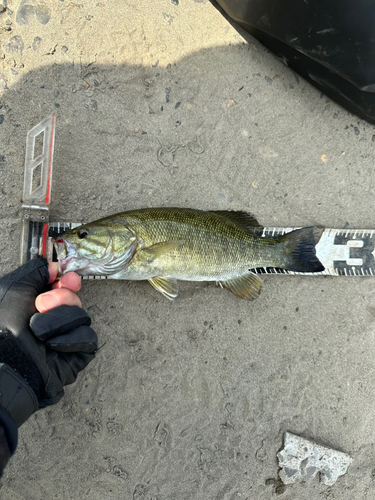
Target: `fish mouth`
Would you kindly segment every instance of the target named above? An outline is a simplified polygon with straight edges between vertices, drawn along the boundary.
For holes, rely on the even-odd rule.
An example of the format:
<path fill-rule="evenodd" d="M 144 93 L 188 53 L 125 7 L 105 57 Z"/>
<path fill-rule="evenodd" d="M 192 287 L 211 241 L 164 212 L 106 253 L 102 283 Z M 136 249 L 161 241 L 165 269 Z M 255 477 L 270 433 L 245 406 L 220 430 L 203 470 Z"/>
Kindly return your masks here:
<path fill-rule="evenodd" d="M 57 238 L 52 238 L 52 242 L 57 255 L 58 264 L 59 268 L 58 275 L 60 277 L 64 274 L 64 270 L 66 266 L 64 260 L 65 262 L 65 257 L 67 256 L 67 252 L 64 240 L 60 237 L 55 237 Z"/>
<path fill-rule="evenodd" d="M 71 271 L 77 271 L 81 269 L 81 263 L 77 257 L 75 246 L 68 243 L 65 239 L 61 237 L 57 237 L 52 239 L 53 244 L 57 255 L 58 264 L 59 268 L 59 277 Z"/>

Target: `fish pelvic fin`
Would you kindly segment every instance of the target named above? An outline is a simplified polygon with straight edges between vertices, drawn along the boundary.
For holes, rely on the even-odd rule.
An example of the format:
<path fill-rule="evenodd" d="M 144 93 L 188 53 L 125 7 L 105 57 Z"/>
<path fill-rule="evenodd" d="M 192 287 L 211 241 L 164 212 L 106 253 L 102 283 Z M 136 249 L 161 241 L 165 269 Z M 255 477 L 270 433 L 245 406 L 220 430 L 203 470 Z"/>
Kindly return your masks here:
<path fill-rule="evenodd" d="M 311 227 L 307 227 L 293 231 L 282 236 L 280 240 L 283 244 L 283 251 L 287 259 L 285 266 L 283 265 L 285 269 L 297 272 L 322 272 L 325 268 L 316 256 L 316 251 L 315 247 L 319 240 L 322 233 L 323 229 Z"/>
<path fill-rule="evenodd" d="M 239 277 L 224 281 L 220 281 L 219 284 L 229 290 L 235 295 L 240 298 L 248 299 L 253 300 L 257 298 L 260 294 L 262 289 L 263 283 L 261 279 L 255 273 L 250 272 Z"/>
<path fill-rule="evenodd" d="M 148 263 L 150 263 L 159 257 L 174 250 L 185 243 L 185 240 L 178 240 L 176 241 L 172 241 L 160 242 L 144 248 L 139 251 L 139 257 L 142 256 L 142 258 L 146 259 Z"/>
<path fill-rule="evenodd" d="M 170 300 L 174 300 L 178 294 L 178 283 L 175 278 L 153 277 L 148 280 L 151 285 L 157 290 Z"/>

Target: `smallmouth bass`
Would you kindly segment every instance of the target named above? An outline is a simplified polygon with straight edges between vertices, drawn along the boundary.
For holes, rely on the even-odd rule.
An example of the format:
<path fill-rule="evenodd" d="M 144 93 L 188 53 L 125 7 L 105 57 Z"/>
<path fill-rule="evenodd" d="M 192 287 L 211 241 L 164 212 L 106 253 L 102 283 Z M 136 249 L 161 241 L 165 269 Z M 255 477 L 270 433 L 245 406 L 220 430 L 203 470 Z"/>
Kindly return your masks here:
<path fill-rule="evenodd" d="M 216 281 L 240 298 L 255 299 L 261 292 L 262 280 L 250 270 L 260 267 L 273 267 L 302 272 L 322 272 L 324 267 L 315 255 L 315 247 L 322 230 L 311 227 L 299 229 L 281 236 L 273 237 L 263 237 L 256 233 L 261 227 L 253 216 L 245 212 L 223 211 L 204 211 L 182 208 L 146 208 L 119 213 L 78 227 L 53 239 L 59 263 L 60 275 L 73 270 L 82 276 L 103 275 L 109 278 L 132 280 L 148 280 L 154 288 L 171 300 L 178 296 L 178 280 L 193 281 Z"/>

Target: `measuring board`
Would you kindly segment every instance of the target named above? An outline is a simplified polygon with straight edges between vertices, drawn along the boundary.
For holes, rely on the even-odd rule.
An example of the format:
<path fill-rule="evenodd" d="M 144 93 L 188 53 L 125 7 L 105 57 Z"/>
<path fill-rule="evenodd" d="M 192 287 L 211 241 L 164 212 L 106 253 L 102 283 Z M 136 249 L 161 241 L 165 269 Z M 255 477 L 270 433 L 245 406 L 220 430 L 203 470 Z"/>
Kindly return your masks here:
<path fill-rule="evenodd" d="M 21 206 L 22 224 L 21 251 L 21 264 L 39 255 L 46 256 L 46 248 L 48 236 L 49 208 L 52 183 L 52 165 L 54 146 L 55 122 L 55 114 L 52 114 L 30 130 L 27 135 L 26 143 L 25 166 L 23 197 Z"/>
<path fill-rule="evenodd" d="M 62 233 L 82 224 L 81 223 L 63 222 L 49 223 L 49 207 L 51 199 L 53 148 L 54 150 L 55 113 L 28 131 L 26 144 L 25 177 L 23 201 L 21 207 L 22 219 L 21 264 L 38 256 L 43 256 L 52 261 L 54 253 L 51 237 Z M 313 273 L 303 273 L 274 268 L 258 268 L 252 270 L 257 273 L 262 274 L 311 275 L 352 276 L 375 276 L 375 230 L 333 229 L 324 229 L 316 247 L 316 255 L 325 268 L 323 272 Z M 279 236 L 299 228 L 272 228 L 264 227 L 261 236 Z M 43 140 L 42 150 L 38 154 L 35 145 L 38 137 Z M 102 276 L 93 276 L 86 279 L 107 279 Z"/>

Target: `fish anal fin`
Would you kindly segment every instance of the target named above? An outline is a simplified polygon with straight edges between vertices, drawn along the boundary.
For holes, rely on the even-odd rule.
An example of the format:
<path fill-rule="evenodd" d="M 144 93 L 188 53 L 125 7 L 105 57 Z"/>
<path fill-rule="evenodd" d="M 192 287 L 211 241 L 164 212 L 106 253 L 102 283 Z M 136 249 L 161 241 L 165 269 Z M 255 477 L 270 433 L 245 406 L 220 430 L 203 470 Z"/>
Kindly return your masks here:
<path fill-rule="evenodd" d="M 263 228 L 256 219 L 253 215 L 246 212 L 240 211 L 211 211 L 211 212 L 235 223 L 240 226 L 253 231 L 256 227 L 258 231 Z"/>
<path fill-rule="evenodd" d="M 178 293 L 178 283 L 175 278 L 153 277 L 148 280 L 151 285 L 157 290 L 170 300 L 172 300 L 177 297 Z"/>
<path fill-rule="evenodd" d="M 260 294 L 262 289 L 263 283 L 261 279 L 255 273 L 250 272 L 246 274 L 239 277 L 224 281 L 220 281 L 221 286 L 225 287 L 238 297 L 241 298 L 253 300 L 257 298 Z"/>
<path fill-rule="evenodd" d="M 149 263 L 153 261 L 161 256 L 174 250 L 186 242 L 183 240 L 178 240 L 176 241 L 172 241 L 160 242 L 152 245 L 148 247 L 143 248 L 140 252 L 143 258 L 145 258 Z"/>

